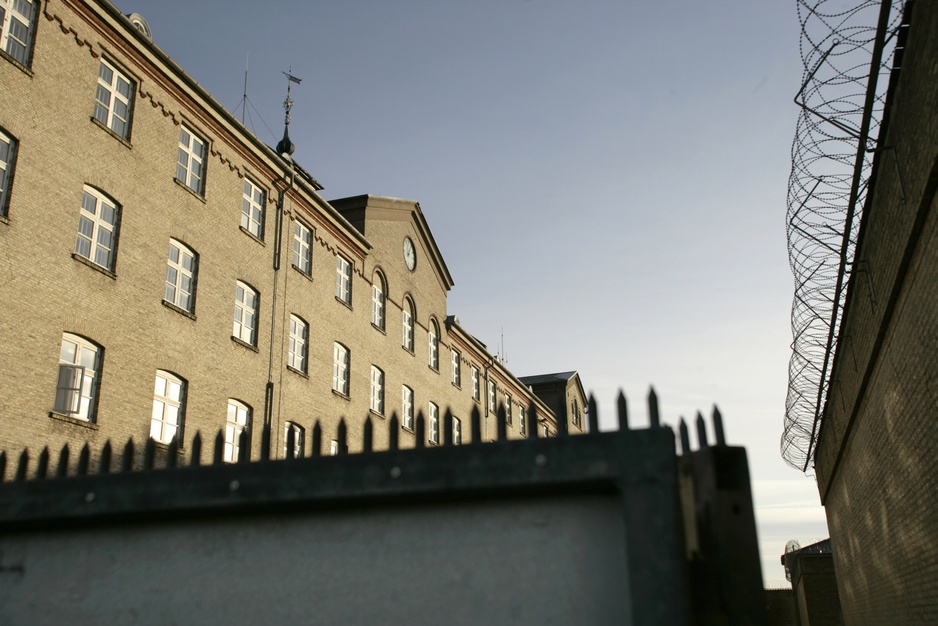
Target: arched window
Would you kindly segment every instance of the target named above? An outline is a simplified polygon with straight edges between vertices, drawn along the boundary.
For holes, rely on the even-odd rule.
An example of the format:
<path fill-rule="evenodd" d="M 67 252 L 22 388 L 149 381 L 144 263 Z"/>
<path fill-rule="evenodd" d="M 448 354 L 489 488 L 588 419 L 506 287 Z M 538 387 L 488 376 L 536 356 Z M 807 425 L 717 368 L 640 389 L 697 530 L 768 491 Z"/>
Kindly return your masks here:
<path fill-rule="evenodd" d="M 17 145 L 16 139 L 0 130 L 0 216 L 6 216 L 8 211 L 10 189 L 14 171 Z"/>
<path fill-rule="evenodd" d="M 95 414 L 102 349 L 88 340 L 65 332 L 62 339 L 54 411 L 58 413 L 93 422 Z"/>
<path fill-rule="evenodd" d="M 85 185 L 83 191 L 75 250 L 75 254 L 109 271 L 113 271 L 117 240 L 120 208 L 115 201 L 92 187 Z"/>
<path fill-rule="evenodd" d="M 344 396 L 349 396 L 349 377 L 350 355 L 348 348 L 341 344 L 336 342 L 334 345 L 334 360 L 333 383 L 333 390 L 338 393 Z"/>
<path fill-rule="evenodd" d="M 439 370 L 439 328 L 435 320 L 431 318 L 428 330 L 428 363 L 431 368 L 435 370 Z"/>
<path fill-rule="evenodd" d="M 307 360 L 309 327 L 306 321 L 298 316 L 290 314 L 290 327 L 288 361 L 287 365 L 291 368 L 297 371 L 306 374 Z"/>
<path fill-rule="evenodd" d="M 385 326 L 385 317 L 386 289 L 384 279 L 380 272 L 375 271 L 372 287 L 372 298 L 371 323 L 377 328 L 384 330 Z"/>
<path fill-rule="evenodd" d="M 170 239 L 164 293 L 164 301 L 190 313 L 194 311 L 194 300 L 197 271 L 197 257 L 195 252 L 184 244 L 174 239 Z"/>
<path fill-rule="evenodd" d="M 150 438 L 162 443 L 170 443 L 174 437 L 181 440 L 184 421 L 184 412 L 186 381 L 166 371 L 157 369 L 155 383 L 153 408 L 151 418 Z"/>
<path fill-rule="evenodd" d="M 370 410 L 380 415 L 384 415 L 384 372 L 373 364 L 371 368 L 370 387 Z"/>
<path fill-rule="evenodd" d="M 301 458 L 304 456 L 305 442 L 305 431 L 303 427 L 293 422 L 286 422 L 284 434 L 284 458 L 291 457 L 289 445 L 292 432 L 292 458 Z"/>
<path fill-rule="evenodd" d="M 257 342 L 257 326 L 258 292 L 244 282 L 236 281 L 236 298 L 234 310 L 233 337 L 256 348 Z"/>
<path fill-rule="evenodd" d="M 410 298 L 405 296 L 402 308 L 402 347 L 407 350 L 413 352 L 414 348 L 414 320 L 415 314 L 413 302 Z"/>
<path fill-rule="evenodd" d="M 240 434 L 245 431 L 250 432 L 252 410 L 250 406 L 234 399 L 228 398 L 227 417 L 225 433 L 225 441 L 224 458 L 225 462 L 233 463 L 238 461 L 240 452 Z M 250 446 L 250 440 L 248 436 L 248 446 Z"/>

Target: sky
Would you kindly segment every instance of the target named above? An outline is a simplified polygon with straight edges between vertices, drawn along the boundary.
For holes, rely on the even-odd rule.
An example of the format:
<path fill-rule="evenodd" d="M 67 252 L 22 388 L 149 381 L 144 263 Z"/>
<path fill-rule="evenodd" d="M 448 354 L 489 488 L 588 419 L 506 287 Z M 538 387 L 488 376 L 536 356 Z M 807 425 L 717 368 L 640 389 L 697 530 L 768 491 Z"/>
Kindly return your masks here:
<path fill-rule="evenodd" d="M 632 426 L 647 426 L 646 393 L 653 384 L 667 425 L 720 407 L 729 444 L 747 447 L 765 586 L 787 587 L 779 557 L 790 538 L 805 545 L 829 536 L 815 481 L 788 467 L 779 455 L 791 346 L 790 311 L 794 284 L 787 258 L 785 218 L 791 147 L 798 110 L 792 100 L 800 85 L 799 30 L 795 2 L 738 0 L 585 1 L 523 0 L 348 0 L 249 2 L 245 0 L 113 0 L 124 13 L 139 12 L 151 26 L 154 42 L 270 146 L 282 135 L 287 70 L 303 81 L 293 86 L 291 132 L 296 160 L 325 187 L 321 195 L 331 200 L 365 193 L 418 200 L 455 282 L 447 307 L 518 376 L 576 369 L 598 402 L 601 429 L 614 428 L 613 406 L 619 388 L 626 392 Z M 247 67 L 247 107 L 243 100 Z"/>

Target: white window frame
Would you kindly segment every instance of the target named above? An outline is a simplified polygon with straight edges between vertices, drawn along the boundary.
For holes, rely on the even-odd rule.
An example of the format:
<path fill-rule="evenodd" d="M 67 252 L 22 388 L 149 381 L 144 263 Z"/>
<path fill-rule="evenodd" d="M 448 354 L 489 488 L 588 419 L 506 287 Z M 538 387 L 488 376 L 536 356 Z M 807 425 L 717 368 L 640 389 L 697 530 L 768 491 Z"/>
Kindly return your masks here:
<path fill-rule="evenodd" d="M 427 434 L 429 443 L 438 444 L 440 443 L 439 420 L 439 407 L 433 402 L 429 402 L 429 413 Z"/>
<path fill-rule="evenodd" d="M 351 306 L 351 262 L 340 254 L 336 254 L 336 275 L 335 298 L 346 304 Z"/>
<path fill-rule="evenodd" d="M 380 272 L 375 272 L 374 279 L 372 286 L 372 302 L 371 321 L 372 325 L 381 330 L 385 329 L 386 306 L 385 283 L 384 279 Z"/>
<path fill-rule="evenodd" d="M 477 401 L 481 401 L 480 388 L 480 371 L 476 366 L 471 366 L 471 374 L 472 396 L 473 400 Z"/>
<path fill-rule="evenodd" d="M 523 404 L 518 404 L 519 424 L 519 431 L 522 436 L 527 434 L 527 413 L 525 408 Z"/>
<path fill-rule="evenodd" d="M 459 351 L 452 349 L 451 352 L 452 380 L 452 384 L 461 389 L 461 355 Z"/>
<path fill-rule="evenodd" d="M 306 375 L 307 369 L 308 341 L 309 333 L 309 326 L 307 322 L 297 315 L 291 314 L 290 319 L 288 357 L 287 366 Z"/>
<path fill-rule="evenodd" d="M 0 129 L 0 163 L 0 216 L 6 217 L 8 212 L 10 191 L 15 165 L 16 154 L 18 143 L 15 138 Z"/>
<path fill-rule="evenodd" d="M 241 432 L 247 430 L 250 434 L 252 411 L 251 406 L 229 397 L 227 407 L 227 414 L 225 434 L 224 461 L 228 463 L 234 463 L 238 460 L 240 436 Z M 248 437 L 248 444 L 250 447 L 250 437 Z"/>
<path fill-rule="evenodd" d="M 305 450 L 305 428 L 294 422 L 288 421 L 285 425 L 284 432 L 283 457 L 286 458 L 288 450 L 287 448 L 289 433 L 292 428 L 294 435 L 294 453 L 293 458 L 303 458 Z"/>
<path fill-rule="evenodd" d="M 102 57 L 99 68 L 93 116 L 100 123 L 125 140 L 130 136 L 132 108 L 134 99 L 135 83 L 122 71 Z"/>
<path fill-rule="evenodd" d="M 85 421 L 94 422 L 97 405 L 98 383 L 102 352 L 101 347 L 82 337 L 64 332 L 61 344 L 57 384 L 53 412 L 66 415 Z"/>
<path fill-rule="evenodd" d="M 295 268 L 307 276 L 311 275 L 312 230 L 309 226 L 296 219 L 294 223 L 293 254 L 292 263 Z"/>
<path fill-rule="evenodd" d="M 333 386 L 333 391 L 349 398 L 349 383 L 350 353 L 349 349 L 340 343 L 334 342 L 334 349 Z"/>
<path fill-rule="evenodd" d="M 257 291 L 247 284 L 241 281 L 237 281 L 232 336 L 237 339 L 252 346 L 257 347 L 259 295 Z"/>
<path fill-rule="evenodd" d="M 414 307 L 410 297 L 405 297 L 402 309 L 402 347 L 410 352 L 414 352 Z"/>
<path fill-rule="evenodd" d="M 112 272 L 114 265 L 118 240 L 120 217 L 120 206 L 115 201 L 96 189 L 85 184 L 83 191 L 75 249 L 75 254 L 86 259 L 95 265 Z"/>
<path fill-rule="evenodd" d="M 35 31 L 38 4 L 38 0 L 0 0 L 0 10 L 3 14 L 2 23 L 0 27 L 0 49 L 25 67 L 29 67 L 31 59 L 32 47 L 32 41 Z M 30 5 L 31 15 L 22 14 L 23 4 Z M 17 27 L 12 26 L 15 20 Z"/>
<path fill-rule="evenodd" d="M 151 416 L 150 438 L 160 443 L 169 444 L 175 436 L 180 443 L 183 435 L 186 381 L 167 371 L 157 370 L 155 379 L 153 408 Z"/>
<path fill-rule="evenodd" d="M 509 393 L 505 393 L 505 414 L 506 425 L 511 426 L 512 424 L 512 398 Z"/>
<path fill-rule="evenodd" d="M 197 273 L 197 255 L 193 250 L 178 240 L 171 238 L 168 251 L 166 277 L 164 289 L 164 301 L 190 313 L 194 311 L 196 281 Z"/>
<path fill-rule="evenodd" d="M 204 196 L 207 147 L 207 142 L 183 123 L 181 126 L 176 178 L 199 196 Z"/>
<path fill-rule="evenodd" d="M 264 239 L 264 232 L 266 197 L 266 191 L 252 180 L 245 176 L 243 186 L 241 228 L 260 240 Z"/>
<path fill-rule="evenodd" d="M 339 451 L 338 442 L 337 440 L 331 440 L 330 445 L 330 455 L 335 456 L 337 456 Z"/>
<path fill-rule="evenodd" d="M 453 435 L 453 445 L 461 445 L 462 441 L 461 420 L 453 415 L 452 419 Z"/>
<path fill-rule="evenodd" d="M 435 320 L 431 319 L 428 328 L 428 363 L 429 367 L 436 371 L 439 371 L 439 330 Z"/>
<path fill-rule="evenodd" d="M 414 430 L 414 390 L 406 385 L 402 385 L 402 413 L 401 424 L 403 428 L 410 430 Z"/>
<path fill-rule="evenodd" d="M 384 415 L 384 371 L 372 364 L 371 368 L 370 385 L 370 410 L 380 415 Z"/>
<path fill-rule="evenodd" d="M 488 410 L 493 413 L 497 411 L 497 388 L 496 383 L 492 380 L 488 380 Z"/>

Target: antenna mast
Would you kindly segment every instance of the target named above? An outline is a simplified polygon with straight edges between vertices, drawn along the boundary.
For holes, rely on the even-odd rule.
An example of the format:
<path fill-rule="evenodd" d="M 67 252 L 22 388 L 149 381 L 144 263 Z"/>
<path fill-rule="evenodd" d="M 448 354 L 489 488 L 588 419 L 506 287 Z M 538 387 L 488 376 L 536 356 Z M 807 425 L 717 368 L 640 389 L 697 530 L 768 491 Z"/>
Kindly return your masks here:
<path fill-rule="evenodd" d="M 247 101 L 247 90 L 248 78 L 249 56 L 249 50 L 246 54 L 246 64 L 245 69 L 244 84 L 242 104 L 242 120 L 241 118 L 242 126 L 245 122 L 246 109 Z"/>

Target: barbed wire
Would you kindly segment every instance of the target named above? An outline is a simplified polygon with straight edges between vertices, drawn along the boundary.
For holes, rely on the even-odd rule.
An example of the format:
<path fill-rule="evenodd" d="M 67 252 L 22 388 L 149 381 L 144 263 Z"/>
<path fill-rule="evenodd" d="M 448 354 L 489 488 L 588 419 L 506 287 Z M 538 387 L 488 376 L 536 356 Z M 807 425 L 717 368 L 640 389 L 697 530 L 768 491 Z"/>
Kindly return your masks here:
<path fill-rule="evenodd" d="M 814 447 L 829 389 L 830 367 L 836 349 L 846 283 L 852 272 L 857 233 L 872 163 L 874 142 L 879 133 L 897 29 L 901 21 L 904 1 L 886 2 L 889 11 L 885 39 L 877 43 L 877 29 L 884 3 L 877 0 L 796 0 L 801 32 L 799 49 L 803 65 L 803 86 L 794 100 L 801 106 L 792 147 L 792 163 L 787 202 L 787 232 L 790 264 L 795 284 L 791 318 L 793 338 L 783 435 L 781 439 L 781 455 L 790 466 L 810 474 L 813 469 Z M 874 58 L 879 58 L 872 101 L 867 100 Z"/>

